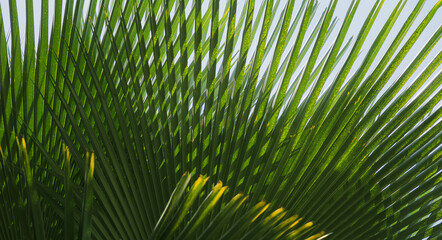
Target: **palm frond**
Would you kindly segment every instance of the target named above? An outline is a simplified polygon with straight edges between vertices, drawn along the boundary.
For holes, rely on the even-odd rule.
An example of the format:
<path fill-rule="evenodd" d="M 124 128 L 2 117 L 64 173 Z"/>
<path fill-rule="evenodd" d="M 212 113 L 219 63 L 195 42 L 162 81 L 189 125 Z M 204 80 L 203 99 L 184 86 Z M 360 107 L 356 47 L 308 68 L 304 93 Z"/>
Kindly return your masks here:
<path fill-rule="evenodd" d="M 341 1 L 329 1 L 326 7 L 314 0 L 294 1 L 265 0 L 261 1 L 140 1 L 98 0 L 55 1 L 53 22 L 49 14 L 50 1 L 41 0 L 40 35 L 34 35 L 34 1 L 26 0 L 26 27 L 24 39 L 20 38 L 18 3 L 10 0 L 8 5 L 11 27 L 6 29 L 0 10 L 0 237 L 6 239 L 271 239 L 410 239 L 435 239 L 440 237 L 440 167 L 442 152 L 441 64 L 442 52 L 437 49 L 442 33 L 438 16 L 442 1 L 398 1 L 389 13 L 383 10 L 384 1 L 380 0 L 371 5 L 357 0 L 351 1 L 342 20 L 336 17 Z M 365 19 L 358 14 L 363 7 L 368 9 Z M 357 17 L 364 23 L 355 28 Z"/>

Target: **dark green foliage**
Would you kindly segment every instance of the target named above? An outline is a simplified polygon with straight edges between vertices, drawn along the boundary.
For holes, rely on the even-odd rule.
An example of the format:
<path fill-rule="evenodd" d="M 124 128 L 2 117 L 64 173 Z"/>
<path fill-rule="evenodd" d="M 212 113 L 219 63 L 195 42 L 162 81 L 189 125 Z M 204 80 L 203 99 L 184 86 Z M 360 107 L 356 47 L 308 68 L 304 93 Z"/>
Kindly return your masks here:
<path fill-rule="evenodd" d="M 26 35 L 20 38 L 17 9 L 15 0 L 9 0 L 10 35 L 0 12 L 0 239 L 321 239 L 435 239 L 440 237 L 440 207 L 442 148 L 441 73 L 436 71 L 442 64 L 441 50 L 423 69 L 422 64 L 442 37 L 442 28 L 429 29 L 429 24 L 437 15 L 442 2 L 438 1 L 429 12 L 422 14 L 423 0 L 411 3 L 415 6 L 404 22 L 398 21 L 406 2 L 400 0 L 385 22 L 376 20 L 385 1 L 376 1 L 358 32 L 349 32 L 361 1 L 353 0 L 343 21 L 333 19 L 338 1 L 332 1 L 317 20 L 318 3 L 312 0 L 296 1 L 264 0 L 261 6 L 250 0 L 243 6 L 235 1 L 210 1 L 206 10 L 200 1 L 136 0 L 98 0 L 55 1 L 54 23 L 49 24 L 48 0 L 41 0 L 41 28 L 38 37 L 34 36 L 33 0 L 26 0 Z M 424 29 L 431 33 L 405 69 L 400 66 L 419 38 L 425 38 Z M 383 28 L 371 43 L 366 38 L 376 21 Z M 396 25 L 401 27 L 396 33 L 391 30 Z M 391 81 L 396 71 L 400 73 L 398 78 Z"/>

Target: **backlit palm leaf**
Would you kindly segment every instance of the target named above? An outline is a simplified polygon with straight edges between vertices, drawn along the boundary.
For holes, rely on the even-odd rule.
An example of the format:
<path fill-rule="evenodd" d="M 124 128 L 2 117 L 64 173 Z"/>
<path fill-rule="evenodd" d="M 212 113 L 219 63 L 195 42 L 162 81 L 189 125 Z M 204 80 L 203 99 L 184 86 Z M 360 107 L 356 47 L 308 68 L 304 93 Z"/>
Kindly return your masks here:
<path fill-rule="evenodd" d="M 442 32 L 442 27 L 431 28 L 429 23 L 439 20 L 441 1 L 430 3 L 423 0 L 411 3 L 400 1 L 383 22 L 378 20 L 384 1 L 376 1 L 355 33 L 350 30 L 363 3 L 352 1 L 343 20 L 333 18 L 339 1 L 331 1 L 322 13 L 316 1 L 238 1 L 98 0 L 55 1 L 54 23 L 49 23 L 49 1 L 41 0 L 40 33 L 34 37 L 33 0 L 26 0 L 26 35 L 20 39 L 17 4 L 15 0 L 9 0 L 10 28 L 6 28 L 0 10 L 0 235 L 2 239 L 283 239 L 381 239 L 440 238 L 440 169 L 442 150 L 441 66 L 442 54 L 437 48 Z M 374 24 L 380 24 L 380 31 L 372 41 L 367 37 Z M 405 4 L 413 4 L 413 10 L 401 21 Z M 420 11 L 429 4 L 433 4 L 427 12 Z M 419 46 L 418 38 L 427 41 Z M 410 60 L 406 68 L 400 64 Z M 413 53 L 414 44 L 420 49 Z"/>

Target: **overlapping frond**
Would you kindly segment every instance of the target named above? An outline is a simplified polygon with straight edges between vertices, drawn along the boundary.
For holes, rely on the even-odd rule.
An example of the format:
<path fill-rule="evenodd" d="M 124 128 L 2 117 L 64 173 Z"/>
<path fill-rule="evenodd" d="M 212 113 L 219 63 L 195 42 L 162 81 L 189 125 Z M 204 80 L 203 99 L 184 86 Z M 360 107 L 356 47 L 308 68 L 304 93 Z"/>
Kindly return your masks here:
<path fill-rule="evenodd" d="M 315 239 L 323 237 L 333 239 L 440 238 L 440 166 L 442 158 L 441 113 L 442 81 L 440 71 L 442 52 L 436 48 L 442 35 L 442 28 L 429 27 L 437 18 L 442 1 L 435 1 L 428 11 L 421 10 L 432 1 L 399 1 L 383 22 L 378 19 L 385 1 L 375 2 L 357 32 L 349 31 L 363 2 L 353 0 L 342 20 L 335 17 L 339 1 L 331 1 L 323 12 L 316 1 L 240 1 L 98 0 L 55 1 L 53 22 L 49 21 L 49 1 L 42 0 L 39 36 L 34 35 L 34 1 L 26 0 L 26 35 L 20 38 L 16 0 L 8 3 L 11 26 L 9 31 L 0 12 L 0 238 L 11 239 L 75 239 L 76 234 L 81 239 Z M 376 23 L 381 29 L 373 41 L 368 36 Z M 402 10 L 410 4 L 414 6 L 408 14 Z M 419 47 L 418 39 L 426 39 Z"/>

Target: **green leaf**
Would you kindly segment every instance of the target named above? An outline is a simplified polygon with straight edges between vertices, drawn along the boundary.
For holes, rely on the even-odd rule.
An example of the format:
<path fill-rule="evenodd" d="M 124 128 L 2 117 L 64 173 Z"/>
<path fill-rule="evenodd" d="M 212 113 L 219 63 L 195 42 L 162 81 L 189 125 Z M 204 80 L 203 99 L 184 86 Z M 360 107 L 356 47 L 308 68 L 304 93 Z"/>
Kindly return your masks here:
<path fill-rule="evenodd" d="M 325 6 L 314 0 L 292 1 L 202 1 L 198 0 L 136 1 L 92 0 L 55 1 L 53 21 L 49 27 L 49 1 L 42 0 L 39 20 L 34 21 L 34 1 L 26 0 L 26 9 L 18 9 L 17 0 L 9 0 L 0 13 L 0 239 L 326 239 L 430 239 L 439 237 L 440 179 L 442 97 L 440 68 L 442 53 L 437 47 L 442 35 L 442 28 L 434 23 L 442 2 L 396 0 L 392 9 L 382 5 L 387 1 L 331 1 Z M 1 16 L 7 12 L 10 17 L 10 29 Z M 20 29 L 19 20 L 26 16 L 25 28 Z M 347 7 L 345 15 L 335 8 Z"/>
<path fill-rule="evenodd" d="M 89 154 L 85 154 L 90 163 L 87 168 L 87 175 L 85 175 L 85 193 L 83 198 L 82 213 L 80 224 L 79 236 L 81 236 L 81 239 L 91 239 L 92 228 L 91 219 L 92 215 L 93 193 L 93 189 L 92 184 L 95 165 L 95 158 L 94 153 Z"/>
<path fill-rule="evenodd" d="M 23 164 L 27 183 L 28 193 L 28 201 L 30 202 L 32 214 L 33 218 L 34 228 L 36 239 L 45 239 L 45 234 L 43 222 L 43 218 L 41 210 L 40 202 L 40 198 L 36 189 L 34 182 L 32 170 L 30 165 L 30 161 L 26 145 L 24 138 L 23 137 L 20 145 L 19 141 L 17 137 L 17 143 L 20 147 L 20 153 L 21 157 L 20 157 Z"/>

